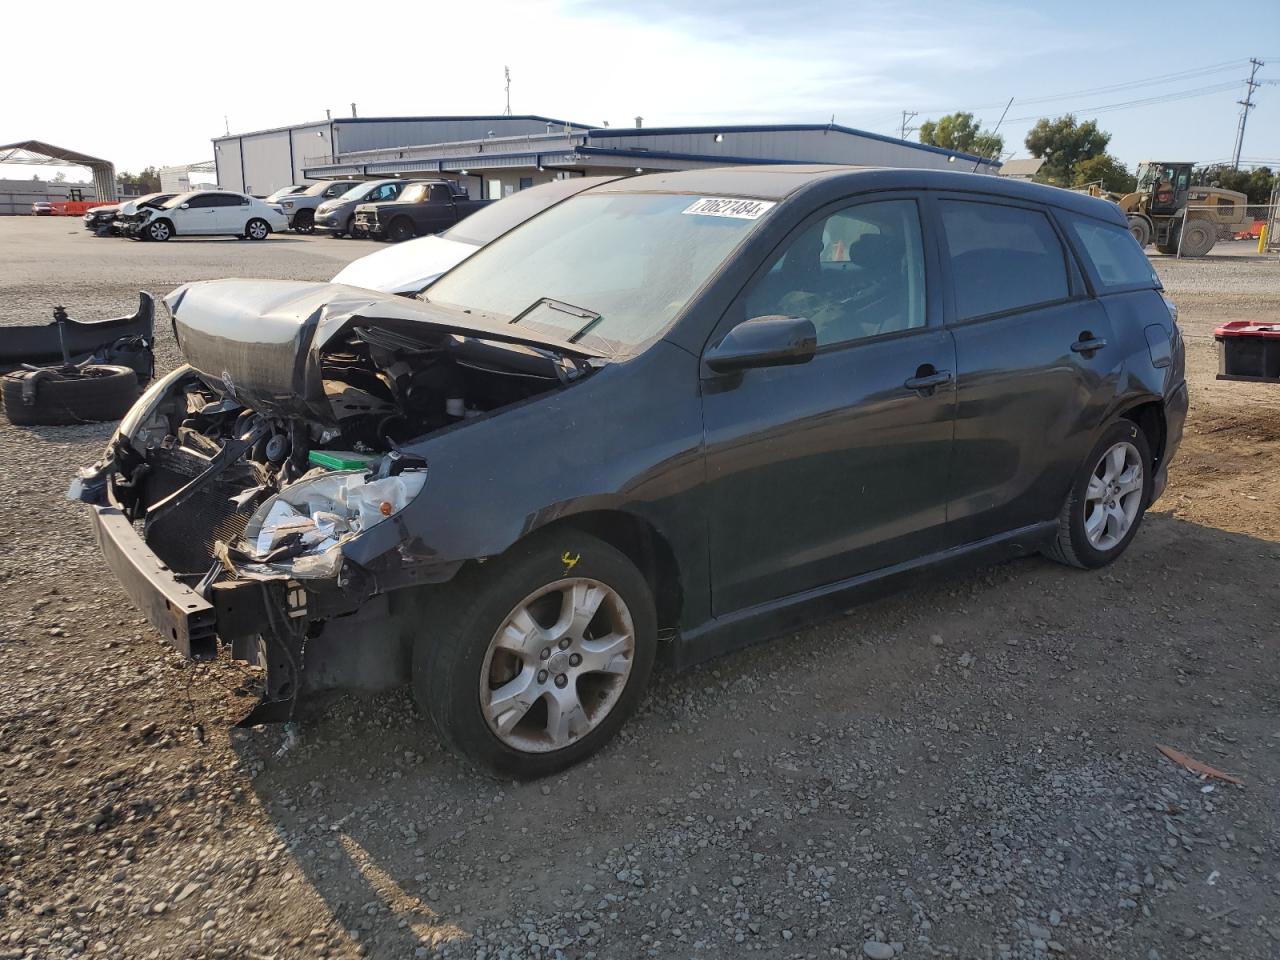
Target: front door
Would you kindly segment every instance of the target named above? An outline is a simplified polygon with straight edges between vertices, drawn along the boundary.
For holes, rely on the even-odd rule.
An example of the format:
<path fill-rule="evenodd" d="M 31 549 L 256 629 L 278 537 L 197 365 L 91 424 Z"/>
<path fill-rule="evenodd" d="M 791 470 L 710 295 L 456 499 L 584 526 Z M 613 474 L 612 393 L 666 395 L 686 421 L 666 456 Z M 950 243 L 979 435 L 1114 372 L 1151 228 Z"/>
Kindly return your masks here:
<path fill-rule="evenodd" d="M 939 199 L 938 206 L 953 302 L 949 306 L 956 344 L 958 381 L 956 431 L 951 478 L 948 536 L 950 545 L 971 543 L 1056 517 L 1075 474 L 1092 443 L 1122 370 L 1122 358 L 1104 307 L 1088 295 L 1081 276 L 1048 212 L 1031 205 L 954 197 Z"/>
<path fill-rule="evenodd" d="M 704 371 L 703 400 L 707 466 L 713 613 L 719 616 L 898 563 L 938 549 L 946 520 L 947 474 L 953 431 L 955 354 L 951 335 L 942 325 L 939 304 L 932 302 L 929 264 L 917 197 L 898 195 L 832 208 L 797 228 L 731 306 L 712 343 L 737 322 L 768 315 L 805 316 L 818 331 L 818 352 L 807 364 L 755 369 L 725 376 Z"/>
<path fill-rule="evenodd" d="M 176 231 L 180 235 L 208 235 L 217 232 L 217 225 L 220 209 L 217 205 L 219 196 L 210 192 L 194 195 L 187 203 L 186 209 L 179 208 L 172 213 Z"/>

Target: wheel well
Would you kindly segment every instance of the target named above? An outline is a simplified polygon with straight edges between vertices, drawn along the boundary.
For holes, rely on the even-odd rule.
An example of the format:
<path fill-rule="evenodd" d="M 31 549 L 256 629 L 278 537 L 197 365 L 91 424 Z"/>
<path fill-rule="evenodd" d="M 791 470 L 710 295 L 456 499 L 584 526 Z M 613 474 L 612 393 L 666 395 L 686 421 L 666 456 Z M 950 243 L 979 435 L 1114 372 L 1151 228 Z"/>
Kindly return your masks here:
<path fill-rule="evenodd" d="M 1152 401 L 1130 408 L 1122 413 L 1121 417 L 1137 424 L 1142 430 L 1152 450 L 1153 466 L 1158 467 L 1163 459 L 1167 430 L 1163 405 L 1158 401 Z"/>
<path fill-rule="evenodd" d="M 654 597 L 659 630 L 674 629 L 679 623 L 683 598 L 680 576 L 674 553 L 665 538 L 647 520 L 620 511 L 591 511 L 573 515 L 541 529 L 545 530 L 557 526 L 572 526 L 605 541 L 628 557 L 638 568 L 648 581 Z"/>

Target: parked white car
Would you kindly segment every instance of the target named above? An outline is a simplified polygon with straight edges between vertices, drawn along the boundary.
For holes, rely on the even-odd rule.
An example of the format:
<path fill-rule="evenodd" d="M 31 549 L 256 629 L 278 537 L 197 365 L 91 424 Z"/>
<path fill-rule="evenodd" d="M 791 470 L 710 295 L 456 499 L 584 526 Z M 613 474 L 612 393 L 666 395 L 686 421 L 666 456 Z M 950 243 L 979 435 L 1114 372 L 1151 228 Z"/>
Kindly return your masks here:
<path fill-rule="evenodd" d="M 446 231 L 391 246 L 351 262 L 332 278 L 334 282 L 413 297 L 437 278 L 493 240 L 553 206 L 592 187 L 618 178 L 609 176 L 557 180 L 521 191 L 482 208 Z"/>
<path fill-rule="evenodd" d="M 217 190 L 201 190 L 179 194 L 159 208 L 142 208 L 130 221 L 118 220 L 117 224 L 126 235 L 148 240 L 165 241 L 175 236 L 204 236 L 221 235 L 240 236 L 255 240 L 264 240 L 274 231 L 287 230 L 288 222 L 279 205 L 271 204 L 244 194 Z"/>

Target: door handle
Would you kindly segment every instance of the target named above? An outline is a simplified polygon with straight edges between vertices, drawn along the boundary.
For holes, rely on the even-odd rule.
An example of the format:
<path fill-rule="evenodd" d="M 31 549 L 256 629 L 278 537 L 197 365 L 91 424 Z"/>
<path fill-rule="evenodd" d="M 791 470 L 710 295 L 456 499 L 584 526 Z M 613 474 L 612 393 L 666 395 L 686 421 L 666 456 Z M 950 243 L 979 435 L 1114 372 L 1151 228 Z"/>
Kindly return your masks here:
<path fill-rule="evenodd" d="M 1107 343 L 1106 339 L 1090 337 L 1086 334 L 1072 344 L 1070 349 L 1074 352 L 1086 355 L 1087 356 L 1105 347 Z"/>
<path fill-rule="evenodd" d="M 950 382 L 954 375 L 948 370 L 934 370 L 931 374 L 923 371 L 927 368 L 922 368 L 916 375 L 906 380 L 904 384 L 904 388 L 927 394 L 937 387 Z M 931 366 L 926 369 L 933 369 Z"/>

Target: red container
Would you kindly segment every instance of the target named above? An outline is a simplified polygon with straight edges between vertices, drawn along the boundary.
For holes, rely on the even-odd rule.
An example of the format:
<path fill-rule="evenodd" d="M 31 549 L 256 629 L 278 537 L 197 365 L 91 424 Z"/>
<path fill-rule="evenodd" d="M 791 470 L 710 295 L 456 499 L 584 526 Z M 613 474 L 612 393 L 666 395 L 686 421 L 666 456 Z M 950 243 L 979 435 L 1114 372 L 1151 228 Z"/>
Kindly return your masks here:
<path fill-rule="evenodd" d="M 1232 321 L 1215 328 L 1214 335 L 1219 345 L 1219 370 L 1216 379 L 1280 383 L 1280 322 L 1266 323 L 1251 321 Z"/>

